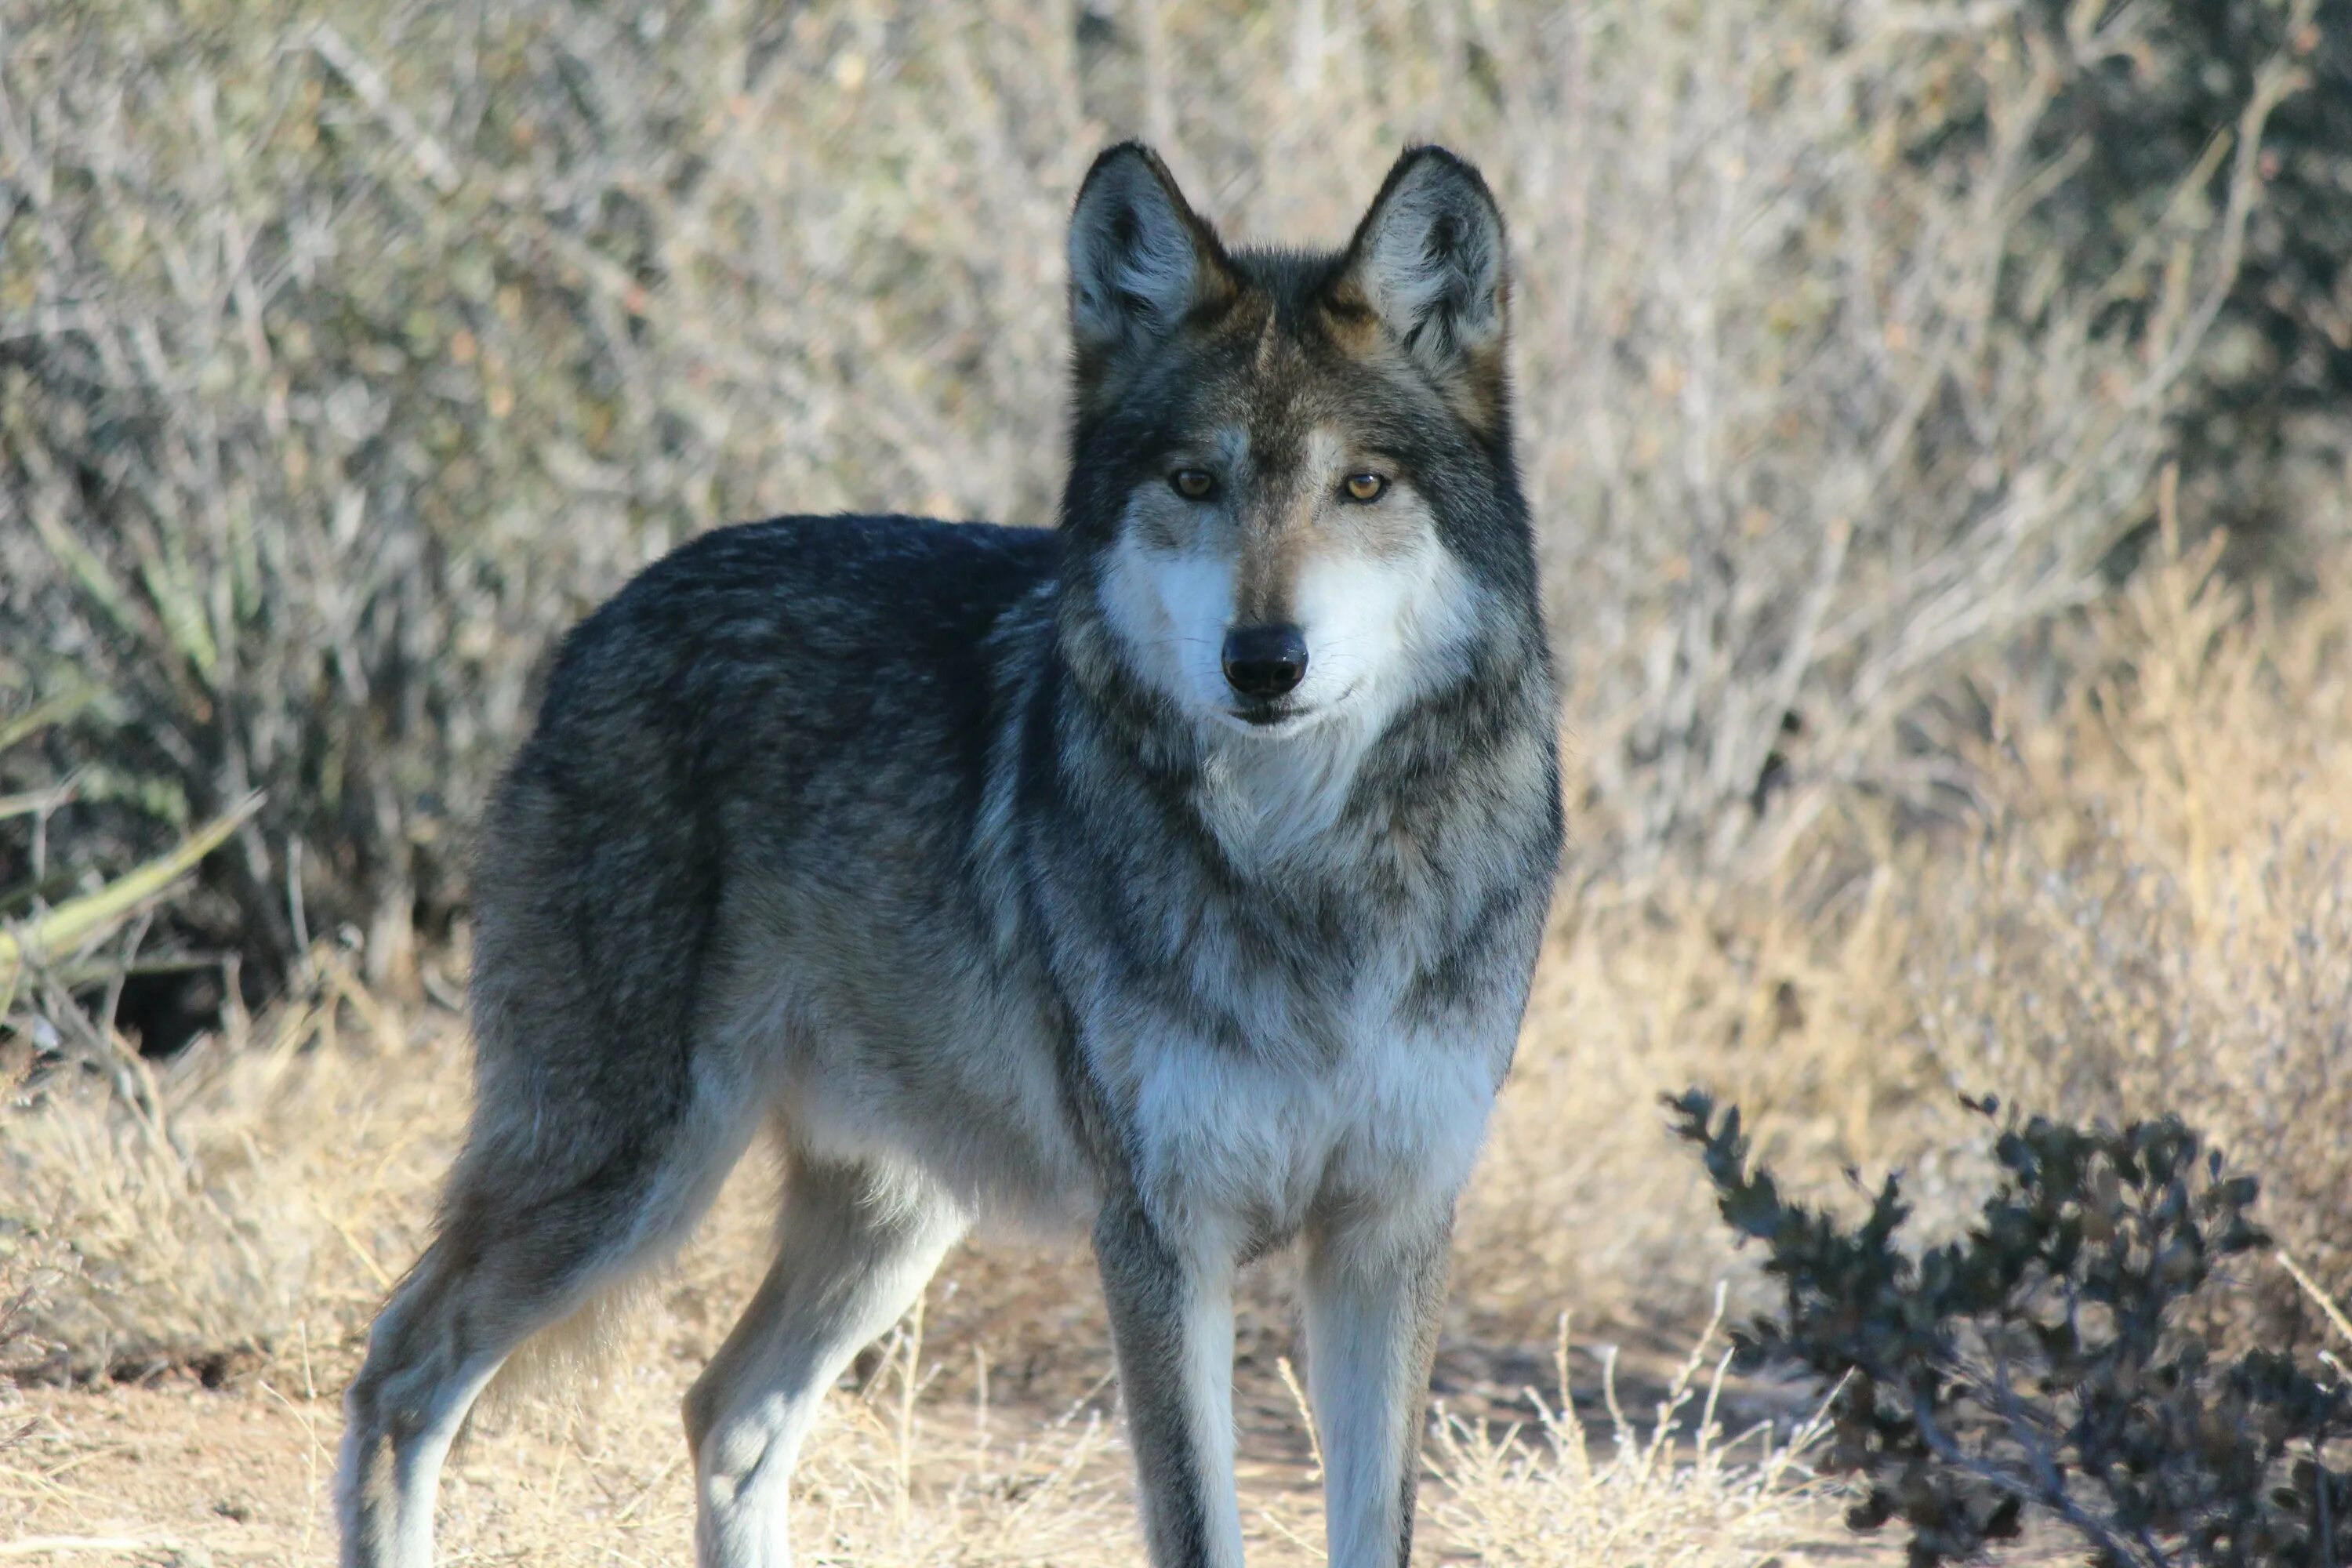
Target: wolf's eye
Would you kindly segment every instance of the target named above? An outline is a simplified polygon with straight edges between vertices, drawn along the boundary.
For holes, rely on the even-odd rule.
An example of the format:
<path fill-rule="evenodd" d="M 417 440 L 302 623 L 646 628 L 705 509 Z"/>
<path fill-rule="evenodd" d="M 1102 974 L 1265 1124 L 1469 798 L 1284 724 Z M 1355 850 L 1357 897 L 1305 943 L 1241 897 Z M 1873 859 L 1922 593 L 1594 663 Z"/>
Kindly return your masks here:
<path fill-rule="evenodd" d="M 1171 477 L 1171 485 L 1180 496 L 1190 500 L 1204 500 L 1213 495 L 1216 487 L 1213 476 L 1204 470 L 1193 468 L 1177 469 Z"/>
<path fill-rule="evenodd" d="M 1349 476 L 1343 482 L 1344 492 L 1350 500 L 1360 503 L 1369 503 L 1379 500 L 1388 489 L 1389 481 L 1385 477 L 1376 473 L 1365 472 Z"/>

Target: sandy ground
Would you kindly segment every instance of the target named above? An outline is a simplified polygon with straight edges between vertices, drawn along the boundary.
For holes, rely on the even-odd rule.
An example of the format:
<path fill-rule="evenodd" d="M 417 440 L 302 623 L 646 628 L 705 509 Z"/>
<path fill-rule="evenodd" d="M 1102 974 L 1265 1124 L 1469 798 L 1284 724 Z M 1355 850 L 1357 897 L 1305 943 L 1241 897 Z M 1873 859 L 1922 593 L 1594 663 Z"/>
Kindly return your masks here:
<path fill-rule="evenodd" d="M 906 1398 L 907 1327 L 845 1377 L 800 1471 L 794 1531 L 805 1562 L 1140 1562 L 1107 1346 L 1085 1258 L 1011 1249 L 954 1258 L 926 1300 L 916 1399 Z M 282 1564 L 331 1561 L 334 1540 L 329 1504 L 342 1384 L 357 1361 L 354 1338 L 295 1347 L 215 1389 L 187 1372 L 87 1388 L 26 1387 L 0 1415 L 0 1432 L 22 1432 L 0 1460 L 0 1559 L 61 1563 Z M 751 1215 L 740 1210 L 656 1289 L 599 1375 L 569 1397 L 531 1396 L 485 1415 L 454 1457 L 441 1495 L 443 1563 L 674 1563 L 689 1560 L 693 1503 L 677 1405 L 757 1271 Z M 1252 1563 L 1279 1567 L 1319 1562 L 1319 1505 L 1306 1429 L 1286 1382 L 1285 1281 L 1277 1269 L 1253 1277 L 1236 1375 L 1244 1510 Z M 1445 1408 L 1507 1423 L 1532 1414 L 1513 1383 L 1529 1370 L 1510 1363 L 1485 1365 L 1457 1341 L 1441 1362 L 1438 1394 Z M 1663 1347 L 1628 1346 L 1621 1391 L 1635 1409 L 1668 1365 Z M 1422 1562 L 1470 1561 L 1428 1527 Z M 1824 1534 L 1820 1561 L 1852 1561 L 1853 1548 Z"/>
<path fill-rule="evenodd" d="M 1100 1310 L 1084 1256 L 1003 1247 L 954 1257 L 926 1297 L 915 1399 L 907 1399 L 908 1330 L 866 1353 L 845 1379 L 803 1461 L 795 1531 L 806 1560 L 967 1561 L 1036 1554 L 1042 1535 L 1073 1532 L 1072 1560 L 1139 1556 Z M 268 1363 L 210 1388 L 192 1372 L 168 1372 L 141 1383 L 22 1388 L 0 1406 L 0 1435 L 19 1434 L 0 1457 L 0 1561 L 303 1564 L 332 1559 L 330 1488 L 341 1423 L 339 1396 L 359 1357 L 355 1329 L 282 1348 Z M 677 1563 L 689 1559 L 693 1499 L 677 1413 L 681 1398 L 756 1281 L 764 1245 L 757 1177 L 731 1188 L 704 1238 L 656 1286 L 596 1375 L 569 1393 L 536 1394 L 487 1410 L 451 1460 L 440 1511 L 443 1562 Z M 1278 1564 L 1309 1560 L 1288 1536 L 1319 1533 L 1307 1433 L 1276 1365 L 1283 1331 L 1263 1329 L 1244 1337 L 1236 1381 L 1254 1561 Z M 1259 1278 L 1254 1322 L 1282 1316 L 1279 1279 Z"/>
<path fill-rule="evenodd" d="M 953 1254 L 925 1296 L 921 1317 L 863 1356 L 843 1381 L 798 1472 L 793 1531 L 804 1563 L 924 1563 L 1092 1565 L 1141 1561 L 1100 1298 L 1082 1241 L 1056 1247 L 992 1238 Z M 420 1242 L 429 1185 L 354 1228 L 315 1284 L 300 1331 L 211 1385 L 194 1370 L 166 1370 L 139 1381 L 0 1390 L 0 1562 L 268 1564 L 331 1562 L 335 1538 L 328 1502 L 341 1419 L 339 1401 L 383 1279 Z M 651 1286 L 597 1376 L 569 1394 L 531 1396 L 486 1412 L 450 1463 L 439 1513 L 443 1563 L 626 1563 L 688 1561 L 694 1499 L 678 1416 L 679 1401 L 751 1293 L 769 1255 L 773 1176 L 754 1160 L 730 1183 L 699 1238 Z M 1276 1258 L 1244 1275 L 1235 1373 L 1244 1518 L 1253 1563 L 1276 1568 L 1320 1561 L 1320 1506 L 1308 1430 L 1286 1374 L 1299 1353 L 1288 1260 Z M 1534 1421 L 1530 1388 L 1556 1408 L 1561 1396 L 1545 1321 L 1504 1325 L 1470 1317 L 1476 1285 L 1464 1281 L 1447 1326 L 1435 1380 L 1441 1410 L 1500 1427 Z M 1679 1324 L 1646 1335 L 1618 1333 L 1622 1404 L 1643 1418 L 1696 1328 Z M 455 1121 L 393 1104 L 400 1157 L 437 1171 Z M 1804 1414 L 1801 1390 L 1735 1387 L 1725 1425 Z M 1601 1445 L 1608 1440 L 1596 1344 L 1586 1342 L 1571 1369 L 1576 1404 Z M 1470 1561 L 1439 1515 L 1425 1487 L 1422 1562 Z M 357 1103 L 338 1122 L 342 1148 L 371 1148 Z M 1822 1559 L 1848 1556 L 1825 1512 Z"/>
<path fill-rule="evenodd" d="M 342 1347 L 214 1389 L 181 1373 L 137 1385 L 27 1389 L 8 1421 L 25 1435 L 0 1464 L 0 1556 L 58 1561 L 277 1564 L 331 1561 L 333 1539 L 328 1497 L 341 1420 L 337 1396 L 354 1358 Z M 680 1563 L 690 1556 L 692 1494 L 676 1411 L 699 1364 L 692 1323 L 665 1302 L 593 1384 L 571 1398 L 537 1397 L 485 1417 L 453 1458 L 441 1496 L 443 1562 Z M 1045 1436 L 1049 1469 L 1075 1457 L 1075 1473 L 1059 1483 L 1076 1500 L 1100 1500 L 1100 1528 L 1130 1529 L 1109 1504 L 1123 1488 L 1125 1458 L 1114 1435 L 1109 1394 L 1076 1405 L 1056 1431 L 1055 1415 L 1026 1405 L 986 1411 L 931 1390 L 922 1398 L 906 1471 L 915 1510 L 949 1506 L 941 1494 L 971 1475 L 1040 1468 L 1011 1449 Z M 891 1526 L 901 1426 L 897 1367 L 885 1365 L 866 1390 L 845 1385 L 810 1450 L 800 1521 L 804 1552 L 819 1557 L 827 1537 L 848 1548 Z M 1297 1463 L 1249 1466 L 1244 1484 L 1294 1493 L 1306 1479 Z"/>

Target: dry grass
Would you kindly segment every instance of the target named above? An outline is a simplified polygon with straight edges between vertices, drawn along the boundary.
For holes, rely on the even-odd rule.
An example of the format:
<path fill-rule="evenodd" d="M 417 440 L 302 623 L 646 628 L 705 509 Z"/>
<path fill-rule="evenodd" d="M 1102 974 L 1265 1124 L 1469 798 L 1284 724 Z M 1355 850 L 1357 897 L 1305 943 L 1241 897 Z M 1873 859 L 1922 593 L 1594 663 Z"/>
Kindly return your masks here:
<path fill-rule="evenodd" d="M 334 1402 L 383 1279 L 414 1251 L 464 1109 L 463 1043 L 446 1028 L 423 1028 L 417 1040 L 314 1039 L 305 1052 L 245 1052 L 212 1081 L 162 1086 L 171 1132 L 152 1149 L 143 1120 L 96 1095 L 51 1102 L 16 1121 L 8 1173 L 32 1202 L 2 1215 L 20 1256 L 48 1249 L 29 1321 L 57 1353 L 20 1361 L 29 1384 L 0 1415 L 26 1438 L 0 1459 L 0 1537 L 79 1539 L 81 1551 L 162 1557 L 200 1550 L 255 1562 L 310 1562 L 325 1547 L 324 1491 L 340 1418 Z M 917 1314 L 858 1366 L 804 1462 L 797 1529 L 812 1562 L 1086 1565 L 1133 1562 L 1138 1549 L 1103 1327 L 1083 1262 L 988 1247 L 958 1254 Z M 1802 1495 L 1785 1421 L 1725 1444 L 1717 1413 L 1720 1371 L 1694 1354 L 1668 1376 L 1657 1417 L 1644 1435 L 1560 1352 L 1536 1388 L 1498 1385 L 1486 1347 L 1457 1338 L 1450 1349 L 1467 1415 L 1446 1418 L 1433 1445 L 1427 1535 L 1445 1553 L 1504 1562 L 1611 1563 L 1638 1542 L 1680 1563 L 1738 1565 L 1834 1531 L 1825 1506 Z M 677 1404 L 763 1266 L 769 1182 L 756 1163 L 731 1184 L 704 1236 L 648 1293 L 586 1388 L 492 1410 L 458 1456 L 445 1497 L 447 1560 L 523 1555 L 552 1563 L 677 1560 L 692 1527 Z M 1282 1354 L 1295 1354 L 1285 1278 L 1261 1270 L 1244 1332 L 1244 1485 L 1255 1557 L 1276 1564 L 1320 1561 L 1310 1436 Z M 1594 1463 L 1569 1395 L 1601 1399 L 1619 1425 L 1615 1457 Z M 101 1374 L 94 1386 L 56 1381 L 59 1372 Z"/>
<path fill-rule="evenodd" d="M 1465 1206 L 1444 1370 L 1462 1415 L 1438 1435 L 1435 1535 L 1485 1560 L 1602 1562 L 1632 1550 L 1710 1563 L 1760 1558 L 1783 1533 L 1824 1531 L 1825 1510 L 1765 1483 L 1789 1461 L 1694 1445 L 1687 1408 L 1675 1442 L 1632 1441 L 1602 1459 L 1559 1399 L 1570 1368 L 1543 1361 L 1563 1308 L 1653 1351 L 1698 1320 L 1714 1280 L 1747 1278 L 1651 1108 L 1658 1090 L 1705 1080 L 1742 1100 L 1782 1173 L 1833 1190 L 1844 1163 L 1904 1164 L 1930 1215 L 1963 1205 L 1981 1131 L 1950 1108 L 1953 1085 L 2080 1113 L 2186 1105 L 2267 1180 L 2266 1219 L 2339 1296 L 2347 1280 L 2334 1194 L 2343 1189 L 2341 1035 L 2352 957 L 2344 931 L 2352 712 L 2341 651 L 2352 631 L 2352 595 L 2335 588 L 2289 610 L 2253 604 L 2211 574 L 2210 552 L 2179 552 L 2076 628 L 2105 673 L 2034 729 L 1993 728 L 1972 832 L 1899 838 L 1884 832 L 1885 806 L 1861 795 L 1765 892 L 1677 883 L 1564 910 L 1489 1153 Z M 97 1082 L 11 1121 L 6 1228 L 73 1252 L 35 1321 L 42 1334 L 122 1365 L 257 1346 L 242 1384 L 337 1384 L 383 1277 L 410 1256 L 464 1110 L 463 1046 L 445 1015 L 404 1026 L 346 980 L 321 1004 L 280 1016 L 274 1047 L 228 1052 L 159 1083 L 163 1139 Z M 977 1561 L 1081 1561 L 1129 1526 L 1108 1396 L 1103 1331 L 1082 1261 L 988 1247 L 958 1255 L 933 1297 L 928 1350 L 902 1340 L 863 1376 L 811 1475 L 812 1518 L 863 1561 L 915 1561 L 958 1542 Z M 731 1191 L 708 1240 L 663 1288 L 587 1417 L 541 1409 L 478 1445 L 457 1496 L 473 1541 L 513 1542 L 576 1515 L 585 1485 L 646 1496 L 638 1527 L 684 1517 L 670 1404 L 751 1286 L 764 1246 L 762 1177 L 752 1172 Z M 1270 1554 L 1313 1535 L 1297 1423 L 1272 1370 L 1293 1345 L 1286 1277 L 1258 1276 L 1244 1324 L 1244 1406 L 1257 1451 L 1252 1487 Z M 909 1363 L 926 1368 L 913 1415 L 900 1400 Z M 1506 1440 L 1477 1425 L 1493 1416 L 1528 1424 Z M 548 1478 L 536 1466 L 584 1443 Z"/>
<path fill-rule="evenodd" d="M 434 1188 L 461 1131 L 468 1093 L 447 1047 L 417 1047 L 373 1004 L 380 1035 L 343 1038 L 357 1017 L 346 1002 L 286 1008 L 248 1048 L 210 1038 L 155 1074 L 127 1050 L 122 1056 L 147 1092 L 128 1102 L 108 1078 L 89 1070 L 54 1072 L 12 1114 L 0 1163 L 9 1197 L 0 1205 L 0 1247 L 37 1243 L 71 1255 L 73 1269 L 43 1292 L 37 1319 L 45 1338 L 61 1347 L 52 1374 L 130 1376 L 187 1365 L 217 1378 L 310 1336 L 317 1343 L 340 1342 L 415 1250 Z"/>
<path fill-rule="evenodd" d="M 2352 1281 L 2340 1211 L 2352 1107 L 2352 519 L 2337 480 L 2298 482 L 2301 598 L 2222 579 L 2160 483 L 2178 410 L 2259 209 L 2263 118 L 2300 86 L 2288 53 L 2241 62 L 2252 89 L 2191 172 L 2110 205 L 2095 246 L 2069 236 L 2063 94 L 2085 73 L 2166 69 L 2157 7 L 2028 10 L 1835 0 L 1777 6 L 1189 0 L 1051 9 L 990 1 L 685 9 L 641 26 L 567 0 L 473 8 L 387 0 L 202 1 L 0 9 L 0 683 L 59 720 L 36 742 L 0 743 L 0 920 L 37 919 L 265 786 L 270 795 L 189 900 L 25 977 L 0 1033 L 0 1287 L 37 1282 L 1 1410 L 1 1532 L 310 1561 L 337 1391 L 371 1306 L 416 1248 L 465 1112 L 459 849 L 549 638 L 650 555 L 710 522 L 786 509 L 904 508 L 1045 521 L 1059 476 L 1061 218 L 1094 146 L 1140 131 L 1236 234 L 1293 241 L 1342 233 L 1399 142 L 1436 135 L 1485 163 L 1513 221 L 1523 438 L 1568 681 L 1575 857 L 1514 1077 L 1463 1218 L 1430 1519 L 1444 1551 L 1498 1562 L 1751 1563 L 1824 1528 L 1826 1502 L 1791 1492 L 1785 1426 L 1736 1452 L 1691 1426 L 1597 1442 L 1562 1391 L 1598 1381 L 1552 1347 L 1562 1310 L 1612 1336 L 1669 1397 L 1712 1386 L 1675 1366 L 1718 1280 L 1753 1286 L 1653 1109 L 1658 1092 L 1701 1081 L 1744 1106 L 1776 1171 L 1831 1192 L 1845 1165 L 1904 1165 L 1930 1215 L 1958 1212 L 1981 1155 L 1956 1086 L 2078 1116 L 2180 1108 L 2268 1178 L 2267 1219 L 2339 1299 Z M 915 1332 L 864 1364 L 809 1465 L 804 1536 L 820 1560 L 1086 1563 L 1134 1557 L 1100 1318 L 1084 1262 L 989 1247 L 958 1254 Z M 453 1472 L 449 1540 L 461 1556 L 675 1561 L 688 1528 L 674 1403 L 763 1262 L 762 1184 L 749 1173 L 631 1331 L 594 1399 L 507 1416 Z M 1240 1367 L 1259 1555 L 1311 1562 L 1307 1440 L 1276 1369 L 1296 1338 L 1280 1268 L 1250 1280 Z M 103 1019 L 147 938 L 221 965 L 230 1005 L 186 1053 L 158 1065 Z M 238 963 L 286 989 L 247 1020 Z"/>
<path fill-rule="evenodd" d="M 1919 1042 L 1934 1067 L 1955 1083 L 2000 1092 L 2023 1104 L 2118 1120 L 2173 1110 L 2193 1119 L 2245 1167 L 2263 1173 L 2265 1222 L 2335 1295 L 2352 1286 L 2352 1243 L 2340 1222 L 2344 1193 L 2352 1190 L 2352 1150 L 2325 1131 L 2352 1116 L 2352 601 L 2342 580 L 2327 584 L 2319 603 L 2286 615 L 2214 573 L 2218 544 L 2135 581 L 2087 628 L 2111 651 L 2069 703 L 2063 729 L 2000 727 L 2000 764 L 1986 767 L 1990 820 L 1964 874 L 1921 908 L 1909 974 Z M 2272 1307 L 2301 1316 L 2305 1307 L 2288 1279 L 2271 1279 Z"/>
<path fill-rule="evenodd" d="M 1728 1351 L 1707 1365 L 1724 1314 L 1721 1296 L 1708 1328 L 1664 1386 L 1645 1435 L 1620 1404 L 1614 1355 L 1603 1360 L 1601 1394 L 1613 1439 L 1607 1458 L 1595 1459 L 1593 1438 L 1570 1402 L 1554 1408 L 1532 1389 L 1526 1395 L 1538 1412 L 1536 1436 L 1524 1442 L 1516 1426 L 1496 1436 L 1488 1424 L 1440 1415 L 1432 1465 L 1444 1489 L 1433 1509 L 1433 1522 L 1455 1549 L 1482 1563 L 1548 1568 L 1611 1568 L 1631 1562 L 1678 1568 L 1737 1562 L 1762 1563 L 1817 1537 L 1825 1519 L 1820 1490 L 1807 1474 L 1806 1457 L 1822 1435 L 1811 1420 L 1785 1430 L 1767 1422 L 1728 1436 L 1719 1419 Z M 1570 1388 L 1569 1327 L 1563 1318 L 1554 1365 L 1559 1389 Z"/>
<path fill-rule="evenodd" d="M 1832 1190 L 1846 1166 L 1904 1167 L 1929 1218 L 1958 1219 L 1982 1166 L 1983 1124 L 1958 1110 L 1956 1091 L 1996 1095 L 2027 1109 L 2086 1119 L 2181 1111 L 2264 1181 L 2263 1220 L 2338 1298 L 2352 1282 L 2339 1209 L 2352 1170 L 2337 1128 L 2352 1111 L 2352 587 L 2340 578 L 2286 609 L 2218 575 L 2219 540 L 2188 550 L 2169 527 L 2159 560 L 2067 631 L 2066 666 L 2084 671 L 2045 718 L 2033 667 L 1980 666 L 1965 692 L 1986 711 L 1988 737 L 1962 752 L 1973 796 L 1963 829 L 1909 834 L 1885 799 L 1851 791 L 1764 884 L 1676 880 L 1591 899 L 1573 910 L 1542 972 L 1517 1073 L 1471 1210 L 1465 1295 L 1518 1332 L 1571 1295 L 1591 1310 L 1682 1311 L 1727 1267 L 1691 1173 L 1659 1158 L 1651 1100 L 1660 1087 L 1702 1082 L 1747 1110 L 1776 1169 Z M 2284 1273 L 2263 1282 L 2273 1331 L 2305 1312 Z"/>

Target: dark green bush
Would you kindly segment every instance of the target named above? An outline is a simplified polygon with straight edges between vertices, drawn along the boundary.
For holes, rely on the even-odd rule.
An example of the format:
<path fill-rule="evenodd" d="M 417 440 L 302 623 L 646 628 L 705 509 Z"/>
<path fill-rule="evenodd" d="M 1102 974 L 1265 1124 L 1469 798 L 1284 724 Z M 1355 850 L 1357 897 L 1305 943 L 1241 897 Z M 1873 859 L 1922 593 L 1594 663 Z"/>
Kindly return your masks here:
<path fill-rule="evenodd" d="M 1738 1113 L 1696 1089 L 1668 1100 L 1675 1133 L 1698 1149 L 1727 1225 L 1765 1247 L 1784 1305 L 1737 1337 L 1746 1363 L 1795 1365 L 1838 1384 L 1828 1466 L 1866 1488 L 1848 1522 L 1865 1531 L 1898 1519 L 1908 1526 L 1914 1568 L 1974 1556 L 2038 1513 L 2076 1534 L 2103 1568 L 2190 1563 L 2225 1568 L 2330 1568 L 2352 1560 L 2352 1475 L 2329 1461 L 2328 1444 L 2352 1433 L 2352 1388 L 2311 1375 L 2286 1354 L 2263 1348 L 2221 1360 L 2191 1321 L 2203 1298 L 2269 1240 L 2249 1215 L 2259 1189 L 2174 1117 L 2110 1128 L 2011 1118 L 1994 1143 L 2000 1176 L 1964 1238 L 1914 1253 L 1900 1246 L 1907 1211 L 1897 1177 L 1888 1176 L 1857 1227 L 1783 1196 L 1769 1171 L 1751 1166 Z"/>

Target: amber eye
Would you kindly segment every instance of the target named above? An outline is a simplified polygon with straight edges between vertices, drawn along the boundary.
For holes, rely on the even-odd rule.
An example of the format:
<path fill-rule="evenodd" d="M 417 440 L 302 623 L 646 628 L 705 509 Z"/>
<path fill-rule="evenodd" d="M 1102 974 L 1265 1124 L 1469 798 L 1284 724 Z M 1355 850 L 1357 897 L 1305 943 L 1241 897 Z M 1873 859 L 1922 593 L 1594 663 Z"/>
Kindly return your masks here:
<path fill-rule="evenodd" d="M 1175 471 L 1171 477 L 1171 483 L 1176 493 L 1187 500 L 1198 501 L 1206 500 L 1213 493 L 1216 487 L 1213 476 L 1204 470 L 1187 468 Z"/>
<path fill-rule="evenodd" d="M 1369 503 L 1378 500 L 1386 492 L 1389 483 L 1386 478 L 1376 473 L 1366 472 L 1349 476 L 1344 481 L 1343 488 L 1349 499 L 1359 503 Z"/>

